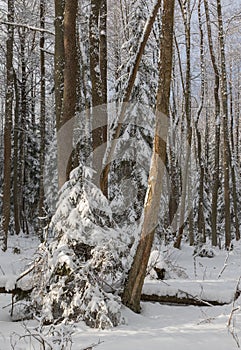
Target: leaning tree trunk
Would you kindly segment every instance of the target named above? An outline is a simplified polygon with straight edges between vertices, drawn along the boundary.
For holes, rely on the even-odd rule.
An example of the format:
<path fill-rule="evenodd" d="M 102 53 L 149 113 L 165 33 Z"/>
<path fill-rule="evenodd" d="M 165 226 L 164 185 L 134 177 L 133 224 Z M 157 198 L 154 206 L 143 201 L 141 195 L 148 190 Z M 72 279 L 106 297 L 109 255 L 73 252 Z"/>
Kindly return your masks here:
<path fill-rule="evenodd" d="M 116 127 L 113 133 L 113 136 L 109 146 L 106 152 L 104 167 L 103 172 L 101 177 L 101 181 L 100 185 L 103 192 L 106 187 L 108 182 L 108 177 L 112 160 L 116 147 L 117 141 L 120 136 L 121 131 L 126 112 L 127 104 L 130 100 L 133 88 L 139 67 L 141 60 L 147 41 L 149 37 L 154 23 L 162 2 L 161 0 L 156 0 L 156 2 L 152 12 L 144 28 L 144 30 L 133 65 L 133 69 L 131 69 L 131 73 L 128 79 L 126 90 L 125 90 L 120 113 L 118 118 Z"/>
<path fill-rule="evenodd" d="M 5 114 L 4 137 L 4 168 L 3 191 L 3 213 L 2 225 L 0 233 L 0 246 L 4 252 L 7 250 L 7 243 L 9 226 L 10 218 L 10 209 L 11 187 L 11 141 L 12 119 L 13 92 L 14 88 L 13 81 L 13 53 L 14 31 L 13 26 L 9 25 L 8 28 L 7 46 L 6 57 L 6 75 L 7 73 L 6 85 Z M 14 22 L 14 0 L 8 0 L 8 22 Z"/>
<path fill-rule="evenodd" d="M 128 275 L 128 279 L 123 292 L 122 302 L 135 312 L 140 312 L 140 299 L 148 262 L 154 237 L 156 227 L 158 223 L 158 219 L 162 189 L 164 171 L 166 158 L 166 143 L 168 131 L 169 117 L 169 106 L 170 90 L 172 70 L 173 46 L 174 5 L 175 0 L 164 0 L 163 6 L 162 25 L 162 31 L 160 47 L 160 56 L 159 79 L 157 96 L 156 119 L 155 133 L 153 147 L 153 151 L 148 182 L 148 187 L 144 207 L 144 219 L 140 239 L 132 265 Z"/>

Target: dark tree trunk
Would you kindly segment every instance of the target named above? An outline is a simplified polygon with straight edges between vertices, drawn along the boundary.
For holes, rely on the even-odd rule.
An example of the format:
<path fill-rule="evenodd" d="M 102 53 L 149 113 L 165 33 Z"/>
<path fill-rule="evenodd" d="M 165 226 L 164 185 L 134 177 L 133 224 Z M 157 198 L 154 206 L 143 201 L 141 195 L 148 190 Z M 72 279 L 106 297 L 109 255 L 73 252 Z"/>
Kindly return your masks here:
<path fill-rule="evenodd" d="M 54 68 L 55 90 L 55 104 L 56 124 L 57 132 L 62 125 L 61 121 L 62 109 L 63 99 L 64 77 L 64 29 L 63 25 L 64 21 L 64 8 L 65 0 L 55 0 L 55 43 Z"/>
<path fill-rule="evenodd" d="M 40 73 L 41 77 L 40 88 L 40 94 L 41 98 L 40 105 L 40 138 L 41 136 L 40 143 L 40 180 L 39 187 L 40 185 L 39 192 L 39 211 L 40 223 L 39 232 L 40 240 L 43 241 L 43 231 L 44 223 L 43 218 L 45 214 L 44 209 L 44 174 L 45 152 L 45 121 L 46 106 L 45 97 L 45 55 L 44 51 L 45 45 L 45 39 L 43 31 L 40 35 Z M 40 0 L 40 28 L 45 29 L 45 13 L 46 7 L 45 0 Z"/>
<path fill-rule="evenodd" d="M 219 41 L 221 61 L 221 87 L 222 105 L 223 119 L 222 117 L 223 127 L 223 161 L 224 183 L 224 194 L 225 216 L 225 245 L 226 249 L 230 249 L 231 239 L 231 226 L 230 203 L 230 183 L 229 185 L 230 177 L 230 168 L 229 170 L 230 162 L 230 149 L 228 129 L 228 99 L 226 71 L 226 62 L 224 42 L 223 22 L 222 17 L 222 12 L 221 1 L 217 0 L 218 30 L 219 28 Z"/>
<path fill-rule="evenodd" d="M 11 147 L 12 147 L 11 143 L 12 137 L 11 138 L 12 124 L 12 116 L 13 96 L 14 92 L 13 79 L 13 53 L 14 31 L 13 26 L 8 25 L 8 30 L 7 44 L 6 55 L 6 75 L 7 73 L 6 82 L 5 113 L 4 138 L 4 168 L 3 191 L 3 217 L 1 230 L 0 235 L 0 244 L 3 251 L 7 250 L 8 235 L 10 219 L 11 197 Z M 14 0 L 8 0 L 8 22 L 14 22 Z"/>
<path fill-rule="evenodd" d="M 107 107 L 107 4 L 106 0 L 91 0 L 91 9 L 89 29 L 90 41 L 90 72 L 92 88 L 92 137 L 93 159 L 93 168 L 95 171 L 93 180 L 96 185 L 101 188 L 103 193 L 107 198 L 108 194 L 108 182 L 106 182 L 104 187 L 100 187 L 104 156 L 106 151 L 108 122 Z"/>

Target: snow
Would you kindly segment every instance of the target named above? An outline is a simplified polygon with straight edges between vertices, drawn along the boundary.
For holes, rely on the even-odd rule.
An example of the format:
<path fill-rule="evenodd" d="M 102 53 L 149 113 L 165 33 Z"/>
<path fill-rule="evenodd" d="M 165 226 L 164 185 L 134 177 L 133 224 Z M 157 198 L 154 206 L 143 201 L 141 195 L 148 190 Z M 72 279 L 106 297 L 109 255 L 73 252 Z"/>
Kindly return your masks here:
<path fill-rule="evenodd" d="M 104 330 L 90 329 L 82 321 L 73 326 L 67 326 L 61 325 L 57 334 L 63 334 L 60 332 L 72 332 L 72 350 L 84 349 L 92 344 L 97 344 L 95 348 L 99 350 L 144 350 L 149 348 L 153 350 L 167 349 L 174 350 L 190 349 L 200 350 L 204 348 L 215 350 L 237 349 L 236 336 L 237 342 L 241 335 L 241 315 L 240 311 L 241 303 L 240 297 L 233 305 L 233 298 L 240 276 L 241 258 L 241 244 L 235 244 L 233 251 L 229 253 L 215 249 L 215 256 L 210 258 L 193 257 L 193 248 L 184 245 L 182 250 L 176 250 L 172 248 L 166 248 L 159 258 L 158 263 L 160 267 L 167 256 L 172 260 L 173 265 L 178 266 L 184 270 L 188 278 L 174 279 L 168 279 L 164 281 L 157 281 L 148 277 L 145 283 L 144 292 L 160 294 L 167 292 L 169 294 L 181 290 L 210 299 L 231 302 L 223 306 L 207 307 L 166 305 L 157 303 L 141 303 L 142 310 L 141 314 L 135 314 L 125 307 L 121 307 L 125 323 L 115 328 Z M 28 338 L 19 340 L 18 336 L 26 334 L 26 329 L 34 331 L 39 324 L 35 319 L 23 322 L 12 322 L 10 317 L 11 303 L 11 295 L 0 294 L 0 350 L 12 350 L 11 341 L 15 346 L 15 350 L 28 350 L 39 349 L 39 344 Z M 9 251 L 0 253 L 0 284 L 7 284 L 10 288 L 29 260 L 37 245 L 37 241 L 28 237 L 10 237 Z M 233 308 L 235 308 L 230 327 L 227 326 Z M 16 246 L 20 247 L 20 254 L 14 254 L 13 251 Z M 157 257 L 157 251 L 152 254 L 153 262 Z M 53 350 L 61 348 L 56 344 Z M 45 327 L 45 335 L 49 328 Z M 66 350 L 71 349 L 66 346 Z M 93 299 L 93 308 L 95 303 Z"/>
<path fill-rule="evenodd" d="M 217 301 L 220 303 L 230 303 L 233 301 L 236 288 L 237 284 L 237 280 L 209 280 L 205 281 L 199 280 L 194 281 L 186 280 L 169 280 L 165 282 L 163 281 L 158 282 L 152 281 L 145 283 L 143 289 L 143 293 L 147 295 L 152 295 L 163 296 L 167 295 L 172 296 L 178 295 L 180 297 L 188 295 L 198 298 L 205 301 Z"/>
<path fill-rule="evenodd" d="M 17 276 L 13 275 L 7 275 L 9 276 L 4 276 L 2 277 L 1 275 L 0 280 L 0 287 L 3 287 L 7 290 L 5 291 L 9 291 L 15 288 Z"/>

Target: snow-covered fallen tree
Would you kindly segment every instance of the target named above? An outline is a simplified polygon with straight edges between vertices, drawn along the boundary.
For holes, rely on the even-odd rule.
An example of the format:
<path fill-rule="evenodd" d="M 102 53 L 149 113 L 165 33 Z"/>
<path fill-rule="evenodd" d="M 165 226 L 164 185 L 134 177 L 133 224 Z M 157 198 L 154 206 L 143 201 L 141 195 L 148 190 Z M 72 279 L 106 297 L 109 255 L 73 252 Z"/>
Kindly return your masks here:
<path fill-rule="evenodd" d="M 149 281 L 144 284 L 142 292 L 142 301 L 151 301 L 163 303 L 170 303 L 186 305 L 207 306 L 213 306 L 229 304 L 236 300 L 240 295 L 241 290 L 236 280 L 230 280 L 228 284 L 226 280 L 204 280 L 200 281 L 196 280 L 170 280 L 166 281 Z"/>

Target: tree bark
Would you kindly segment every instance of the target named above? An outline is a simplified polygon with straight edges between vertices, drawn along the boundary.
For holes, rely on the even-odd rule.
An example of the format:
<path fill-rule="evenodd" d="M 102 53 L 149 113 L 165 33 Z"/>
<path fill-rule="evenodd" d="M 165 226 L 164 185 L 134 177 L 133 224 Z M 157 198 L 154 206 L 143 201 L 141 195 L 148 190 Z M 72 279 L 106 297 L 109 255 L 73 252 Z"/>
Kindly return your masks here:
<path fill-rule="evenodd" d="M 223 23 L 222 16 L 222 12 L 221 1 L 217 0 L 217 10 L 218 20 L 219 40 L 220 51 L 221 65 L 221 87 L 222 105 L 223 119 L 222 117 L 223 127 L 223 161 L 224 183 L 224 194 L 225 216 L 225 245 L 226 249 L 230 249 L 231 239 L 231 228 L 230 205 L 230 186 L 229 182 L 230 178 L 229 170 L 230 160 L 230 148 L 228 130 L 228 100 L 226 70 L 226 62 L 224 40 Z"/>
<path fill-rule="evenodd" d="M 144 216 L 140 239 L 128 277 L 122 297 L 122 302 L 135 312 L 140 312 L 140 304 L 141 294 L 149 258 L 153 242 L 156 227 L 158 223 L 158 219 L 159 211 L 166 157 L 166 143 L 168 131 L 169 117 L 169 106 L 170 90 L 172 70 L 173 46 L 174 5 L 175 0 L 164 0 L 163 5 L 162 26 L 162 30 L 160 48 L 160 56 L 159 77 L 157 97 L 156 118 L 156 122 L 152 156 L 146 196 L 144 208 Z"/>
<path fill-rule="evenodd" d="M 177 237 L 174 243 L 174 247 L 180 249 L 183 234 L 185 218 L 186 199 L 186 195 L 189 175 L 189 171 L 191 152 L 192 137 L 191 114 L 191 42 L 190 23 L 191 19 L 190 4 L 190 0 L 183 2 L 179 0 L 180 7 L 182 12 L 182 14 L 185 30 L 186 57 L 186 68 L 185 87 L 184 91 L 185 105 L 185 113 L 187 124 L 186 154 L 184 164 L 184 171 L 182 175 L 183 182 L 182 185 L 182 193 L 181 198 L 180 213 L 178 233 Z"/>
<path fill-rule="evenodd" d="M 14 29 L 12 26 L 8 26 L 8 32 L 6 54 L 6 84 L 5 111 L 4 139 L 4 168 L 3 191 L 3 215 L 2 226 L 0 234 L 0 245 L 2 250 L 5 251 L 7 250 L 8 235 L 10 219 L 11 197 L 11 146 L 12 116 L 13 94 L 14 89 L 13 82 L 14 82 L 13 75 L 13 51 L 14 33 Z M 8 0 L 8 22 L 14 22 L 14 0 Z"/>
<path fill-rule="evenodd" d="M 41 32 L 40 37 L 40 73 L 41 77 L 40 86 L 40 94 L 41 98 L 40 105 L 40 166 L 39 199 L 39 208 L 38 213 L 40 218 L 39 233 L 40 240 L 43 241 L 43 229 L 44 225 L 43 218 L 45 213 L 44 212 L 44 174 L 45 152 L 45 123 L 46 125 L 45 118 L 46 109 L 45 92 L 46 89 L 45 84 L 45 55 L 44 51 L 45 45 L 45 41 L 44 32 Z M 45 26 L 45 13 L 46 7 L 45 0 L 40 0 L 40 28 L 44 30 Z"/>
<path fill-rule="evenodd" d="M 70 160 L 73 148 L 73 135 L 76 107 L 76 99 L 77 95 L 76 91 L 77 73 L 77 56 L 76 33 L 76 19 L 78 8 L 78 0 L 65 0 L 64 17 L 64 81 L 63 104 L 57 137 L 58 151 L 58 163 L 59 189 L 67 181 L 72 167 L 72 163 Z"/>
<path fill-rule="evenodd" d="M 62 111 L 63 98 L 64 76 L 64 29 L 63 25 L 64 19 L 64 8 L 65 0 L 55 0 L 55 44 L 54 65 L 54 69 L 55 91 L 55 106 L 56 122 L 56 126 L 57 132 L 62 125 L 61 121 Z"/>
<path fill-rule="evenodd" d="M 92 88 L 92 137 L 93 159 L 93 168 L 95 171 L 93 181 L 99 188 L 100 186 L 102 173 L 103 161 L 106 150 L 107 140 L 108 119 L 107 108 L 107 4 L 106 0 L 91 0 L 91 9 L 89 29 L 90 43 L 90 72 Z M 103 193 L 107 198 L 108 194 L 108 182 L 106 182 L 104 187 L 100 187 Z"/>
<path fill-rule="evenodd" d="M 214 96 L 215 102 L 215 116 L 216 120 L 215 127 L 215 162 L 213 176 L 213 182 L 211 212 L 212 239 L 212 245 L 217 247 L 217 212 L 218 196 L 218 192 L 220 185 L 220 180 L 219 176 L 220 168 L 219 170 L 220 158 L 220 117 L 221 119 L 220 112 L 220 104 L 219 95 L 220 81 L 219 70 L 217 64 L 214 50 L 213 46 L 211 24 L 209 10 L 208 1 L 204 0 L 204 3 L 206 19 L 208 38 L 209 50 L 212 64 L 215 76 Z"/>
<path fill-rule="evenodd" d="M 14 213 L 14 217 L 15 233 L 18 235 L 20 232 L 21 228 L 20 224 L 19 199 L 19 193 L 18 189 L 19 183 L 18 185 L 19 179 L 18 165 L 19 161 L 19 125 L 20 127 L 19 118 L 20 113 L 19 98 L 19 89 L 17 79 L 15 72 L 14 73 L 14 78 L 15 100 L 14 122 L 14 140 L 13 161 L 13 199 Z"/>
<path fill-rule="evenodd" d="M 199 188 L 198 209 L 198 234 L 202 242 L 205 243 L 206 241 L 206 234 L 204 214 L 204 189 L 205 171 L 204 160 L 202 157 L 202 142 L 201 133 L 198 127 L 198 123 L 203 107 L 205 95 L 205 81 L 204 72 L 205 68 L 204 57 L 204 38 L 202 26 L 201 4 L 201 0 L 199 0 L 198 9 L 199 28 L 200 36 L 200 50 L 201 72 L 201 99 L 199 107 L 197 112 L 197 116 L 195 120 L 195 127 L 197 138 L 197 150 L 199 170 L 200 172 Z"/>
<path fill-rule="evenodd" d="M 233 203 L 234 215 L 233 213 L 234 218 L 235 234 L 236 240 L 239 240 L 240 238 L 239 220 L 238 213 L 238 203 L 237 186 L 236 181 L 235 166 L 235 162 L 237 162 L 237 158 L 235 153 L 234 134 L 234 119 L 233 98 L 233 91 L 232 84 L 233 86 L 232 77 L 232 67 L 230 67 L 230 75 L 231 75 L 229 83 L 230 106 L 231 128 L 230 136 L 231 140 L 231 147 L 229 154 L 230 164 L 232 183 L 232 189 Z"/>

